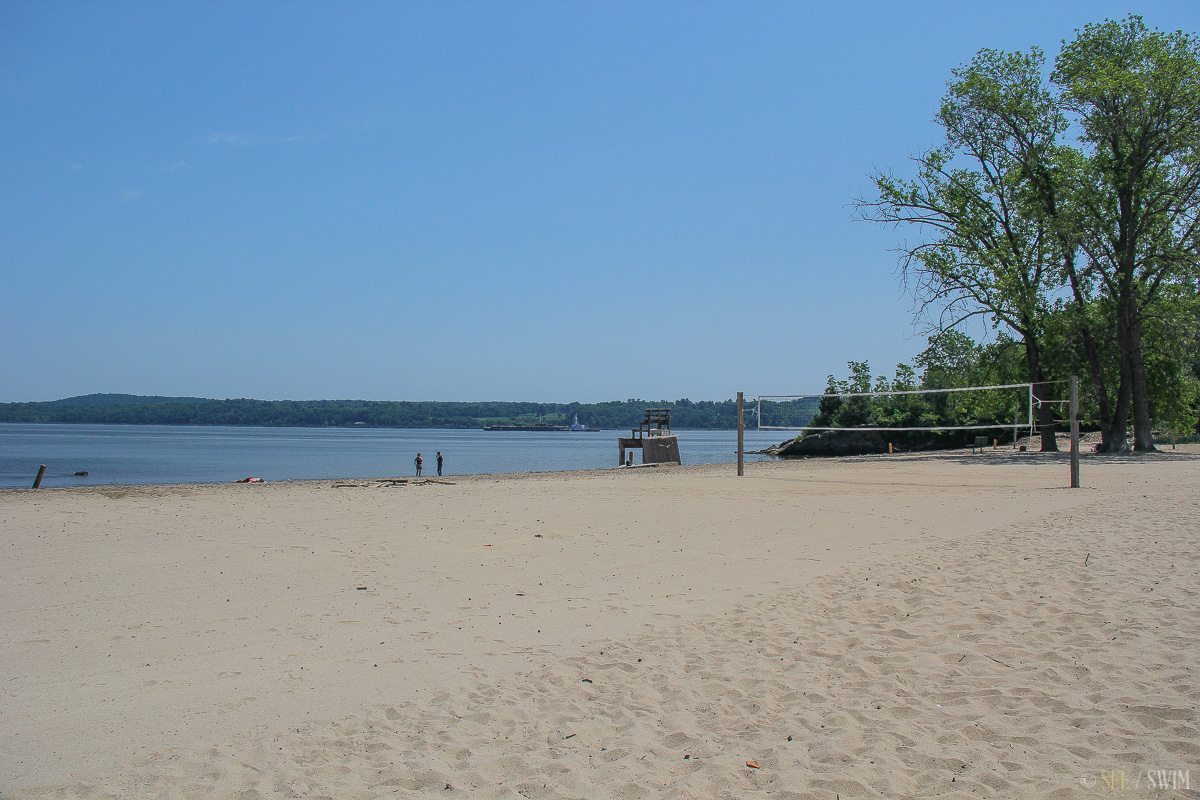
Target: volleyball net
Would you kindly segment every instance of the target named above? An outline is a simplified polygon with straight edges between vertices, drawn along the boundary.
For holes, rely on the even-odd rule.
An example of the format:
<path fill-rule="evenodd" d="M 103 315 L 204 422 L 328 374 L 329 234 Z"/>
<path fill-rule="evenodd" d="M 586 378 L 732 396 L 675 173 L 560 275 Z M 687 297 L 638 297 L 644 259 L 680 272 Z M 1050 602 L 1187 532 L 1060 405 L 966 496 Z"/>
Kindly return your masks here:
<path fill-rule="evenodd" d="M 967 435 L 963 432 L 1012 431 L 1014 448 L 1022 430 L 1032 438 L 1039 432 L 1038 419 L 1044 406 L 1067 405 L 1070 436 L 1070 487 L 1079 488 L 1079 409 L 1078 378 L 1072 375 L 1071 380 L 941 388 L 881 388 L 875 391 L 829 391 L 807 394 L 777 395 L 737 393 L 738 424 L 737 475 L 744 475 L 744 430 L 814 433 L 831 432 L 893 434 L 895 438 L 919 439 L 933 437 L 939 440 L 931 446 L 954 446 L 953 440 Z M 1048 399 L 1046 384 L 1069 383 L 1069 399 Z M 892 452 L 891 436 L 887 452 Z M 917 446 L 930 446 L 926 440 Z"/>
<path fill-rule="evenodd" d="M 899 389 L 872 391 L 830 391 L 806 394 L 749 396 L 746 406 L 748 428 L 764 431 L 831 432 L 842 431 L 915 433 L 949 433 L 957 431 L 1026 431 L 1032 436 L 1036 431 L 1037 406 L 1043 402 L 1036 397 L 1033 383 L 923 389 Z"/>

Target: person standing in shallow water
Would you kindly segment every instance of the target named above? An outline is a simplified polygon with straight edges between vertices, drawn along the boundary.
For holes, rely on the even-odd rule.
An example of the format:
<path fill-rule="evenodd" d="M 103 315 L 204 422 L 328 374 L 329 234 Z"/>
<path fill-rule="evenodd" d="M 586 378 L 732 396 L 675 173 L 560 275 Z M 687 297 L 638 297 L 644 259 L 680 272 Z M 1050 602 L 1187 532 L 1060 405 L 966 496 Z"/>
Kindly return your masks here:
<path fill-rule="evenodd" d="M 437 475 L 440 477 L 443 473 L 443 455 L 441 451 L 437 451 L 436 456 Z"/>
<path fill-rule="evenodd" d="M 422 454 L 418 452 L 414 461 L 415 464 L 416 476 L 420 477 L 422 474 L 423 463 L 423 459 Z"/>

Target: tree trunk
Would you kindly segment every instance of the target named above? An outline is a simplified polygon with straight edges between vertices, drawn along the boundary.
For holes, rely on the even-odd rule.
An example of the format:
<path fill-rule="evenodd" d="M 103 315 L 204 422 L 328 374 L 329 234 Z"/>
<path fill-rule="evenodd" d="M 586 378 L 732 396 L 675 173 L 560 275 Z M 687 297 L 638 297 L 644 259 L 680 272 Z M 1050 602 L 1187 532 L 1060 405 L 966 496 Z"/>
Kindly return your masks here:
<path fill-rule="evenodd" d="M 1153 439 L 1152 424 L 1149 408 L 1149 389 L 1142 345 L 1142 330 L 1140 313 L 1135 297 L 1131 298 L 1129 316 L 1129 354 L 1133 424 L 1134 430 L 1134 450 L 1138 452 L 1152 452 L 1156 450 Z"/>
<path fill-rule="evenodd" d="M 1134 418 L 1134 444 L 1137 451 L 1153 451 L 1154 447 L 1150 424 L 1148 397 L 1148 386 L 1142 346 L 1142 330 L 1136 280 L 1137 258 L 1137 233 L 1134 210 L 1136 206 L 1133 186 L 1137 183 L 1136 176 L 1127 176 L 1128 180 L 1121 183 L 1117 196 L 1119 214 L 1115 246 L 1117 281 L 1117 329 L 1122 368 L 1122 383 L 1128 390 Z M 1128 415 L 1120 417 L 1123 449 Z M 1114 154 L 1120 156 L 1121 149 L 1114 143 Z"/>
<path fill-rule="evenodd" d="M 1072 292 L 1075 312 L 1076 327 L 1083 345 L 1093 392 L 1096 398 L 1101 435 L 1100 452 L 1112 452 L 1112 408 L 1105 378 L 1099 349 L 1087 318 L 1087 307 L 1081 284 L 1075 268 L 1075 257 L 1073 252 L 1067 251 L 1063 258 L 1064 266 Z"/>
<path fill-rule="evenodd" d="M 1123 367 L 1112 418 L 1110 424 L 1110 435 L 1108 445 L 1101 451 L 1111 453 L 1119 453 L 1128 452 L 1127 430 L 1131 393 L 1129 382 Z"/>
<path fill-rule="evenodd" d="M 1120 379 L 1111 424 L 1111 436 L 1105 452 L 1118 453 L 1128 451 L 1127 430 L 1132 391 L 1132 382 L 1128 347 L 1127 317 L 1119 308 L 1117 312 L 1117 335 L 1120 353 Z"/>
<path fill-rule="evenodd" d="M 1080 332 L 1088 362 L 1089 376 L 1093 386 L 1093 392 L 1096 398 L 1101 437 L 1100 450 L 1104 452 L 1108 452 L 1109 443 L 1112 437 L 1112 406 L 1104 375 L 1098 347 L 1089 327 L 1085 325 Z"/>
<path fill-rule="evenodd" d="M 1040 363 L 1040 347 L 1033 335 L 1025 334 L 1024 339 L 1027 359 L 1029 380 L 1033 384 L 1032 389 L 1035 400 L 1040 401 L 1046 399 L 1046 389 L 1045 378 Z M 1041 452 L 1057 452 L 1056 432 L 1052 405 L 1045 403 L 1037 402 L 1038 424 L 1041 437 Z"/>

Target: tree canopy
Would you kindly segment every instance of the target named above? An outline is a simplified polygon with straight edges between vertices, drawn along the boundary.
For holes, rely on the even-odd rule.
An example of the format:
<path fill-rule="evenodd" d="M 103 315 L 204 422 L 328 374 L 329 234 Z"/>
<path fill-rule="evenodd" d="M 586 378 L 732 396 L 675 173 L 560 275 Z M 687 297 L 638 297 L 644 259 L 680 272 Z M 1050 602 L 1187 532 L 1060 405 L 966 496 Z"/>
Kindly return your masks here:
<path fill-rule="evenodd" d="M 1052 382 L 1080 372 L 1091 380 L 1089 413 L 1103 434 L 1103 450 L 1119 451 L 1127 448 L 1126 426 L 1132 420 L 1134 449 L 1152 450 L 1154 427 L 1196 428 L 1199 378 L 1194 353 L 1179 343 L 1195 343 L 1200 323 L 1200 55 L 1200 39 L 1191 33 L 1154 31 L 1133 16 L 1084 26 L 1061 49 L 1048 76 L 1045 53 L 982 50 L 967 64 L 954 69 L 937 116 L 946 141 L 914 158 L 912 178 L 885 172 L 873 175 L 877 195 L 857 203 L 863 218 L 913 231 L 918 239 L 901 247 L 901 276 L 918 303 L 919 317 L 935 332 L 946 331 L 980 315 L 1024 349 L 1024 381 L 1033 383 L 1039 399 L 1053 398 Z M 1054 448 L 1054 418 L 1047 403 L 1039 421 L 1044 449 Z"/>

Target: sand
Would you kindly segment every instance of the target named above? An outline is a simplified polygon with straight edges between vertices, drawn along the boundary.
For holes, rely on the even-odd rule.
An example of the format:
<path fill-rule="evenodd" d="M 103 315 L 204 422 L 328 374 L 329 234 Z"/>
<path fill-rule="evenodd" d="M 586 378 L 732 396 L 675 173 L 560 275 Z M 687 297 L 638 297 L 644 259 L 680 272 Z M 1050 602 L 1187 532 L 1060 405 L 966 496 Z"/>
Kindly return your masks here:
<path fill-rule="evenodd" d="M 752 464 L 740 480 L 730 466 L 475 478 L 386 488 L 365 481 L 0 492 L 0 683 L 0 793 L 5 797 L 266 797 L 703 798 L 762 796 L 792 798 L 1195 796 L 1200 785 L 1199 658 L 1200 626 L 1200 447 L 1144 458 L 1084 458 L 1084 489 L 1067 490 L 1065 461 L 1009 452 Z"/>

